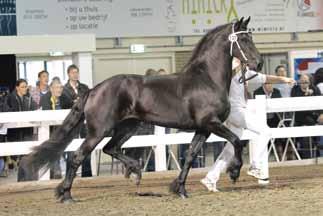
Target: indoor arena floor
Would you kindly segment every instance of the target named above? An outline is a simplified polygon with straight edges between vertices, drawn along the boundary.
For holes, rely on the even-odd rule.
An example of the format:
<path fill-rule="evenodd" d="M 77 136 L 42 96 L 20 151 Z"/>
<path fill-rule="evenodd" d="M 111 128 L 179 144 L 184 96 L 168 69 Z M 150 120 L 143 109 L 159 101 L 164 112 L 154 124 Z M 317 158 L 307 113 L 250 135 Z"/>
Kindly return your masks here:
<path fill-rule="evenodd" d="M 196 169 L 191 172 L 188 179 L 187 188 L 190 198 L 183 200 L 168 192 L 168 185 L 174 179 L 178 172 L 174 171 L 144 174 L 140 189 L 141 193 L 152 193 L 156 196 L 136 196 L 136 187 L 133 182 L 120 176 L 99 177 L 84 179 L 76 178 L 72 193 L 77 202 L 73 204 L 61 204 L 55 200 L 53 190 L 59 181 L 51 181 L 16 183 L 7 183 L 0 185 L 0 215 L 8 215 L 12 216 L 19 215 L 42 215 L 46 216 L 57 215 L 88 215 L 92 216 L 101 215 L 113 215 L 117 216 L 126 215 L 221 215 L 285 215 L 309 215 L 323 215 L 323 165 L 311 165 L 310 166 L 282 167 L 270 169 L 271 183 L 265 187 L 258 186 L 257 182 L 251 177 L 247 176 L 245 168 L 239 181 L 234 186 L 224 174 L 219 184 L 220 193 L 209 193 L 199 182 L 200 178 L 206 174 L 206 169 Z"/>

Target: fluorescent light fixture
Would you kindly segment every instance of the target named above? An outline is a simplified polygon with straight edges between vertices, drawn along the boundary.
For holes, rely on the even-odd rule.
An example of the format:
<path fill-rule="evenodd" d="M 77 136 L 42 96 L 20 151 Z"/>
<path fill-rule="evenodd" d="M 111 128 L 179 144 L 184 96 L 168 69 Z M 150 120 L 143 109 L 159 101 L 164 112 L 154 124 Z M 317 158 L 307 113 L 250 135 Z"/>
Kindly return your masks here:
<path fill-rule="evenodd" d="M 143 44 L 131 44 L 130 47 L 130 53 L 144 53 L 145 51 L 145 45 Z"/>
<path fill-rule="evenodd" d="M 52 56 L 64 56 L 64 52 L 58 51 L 52 51 L 54 52 L 49 52 L 49 55 Z"/>

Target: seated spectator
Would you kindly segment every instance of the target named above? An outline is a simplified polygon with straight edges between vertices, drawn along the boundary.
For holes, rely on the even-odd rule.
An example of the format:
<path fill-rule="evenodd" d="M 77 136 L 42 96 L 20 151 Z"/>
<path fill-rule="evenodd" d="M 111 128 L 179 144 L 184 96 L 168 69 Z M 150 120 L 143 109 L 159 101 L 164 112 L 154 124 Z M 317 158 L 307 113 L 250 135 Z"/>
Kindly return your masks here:
<path fill-rule="evenodd" d="M 40 102 L 40 106 L 42 110 L 52 110 L 67 109 L 68 105 L 65 98 L 62 96 L 63 86 L 60 81 L 59 79 L 55 78 L 54 77 L 49 87 L 50 91 L 45 94 L 45 95 L 41 97 Z M 53 179 L 59 179 L 62 177 L 60 165 L 60 161 L 59 160 L 51 167 L 50 172 L 50 178 Z M 55 129 L 55 127 L 54 127 L 50 129 L 52 130 L 51 131 Z"/>
<path fill-rule="evenodd" d="M 254 91 L 254 97 L 255 99 L 256 95 L 265 95 L 267 99 L 268 98 L 281 98 L 282 96 L 279 89 L 273 87 L 273 84 L 269 83 L 264 83 L 263 85 Z M 280 119 L 277 113 L 267 113 L 267 122 L 268 126 L 272 128 L 276 128 L 278 126 Z M 283 150 L 285 146 L 286 140 L 284 139 L 276 139 L 275 142 L 275 144 L 277 148 L 277 152 L 280 157 L 282 157 L 283 153 Z M 291 155 L 289 151 L 288 158 L 291 158 Z"/>
<path fill-rule="evenodd" d="M 161 68 L 157 71 L 157 75 L 167 75 L 167 73 L 165 69 Z"/>
<path fill-rule="evenodd" d="M 302 74 L 300 77 L 299 81 L 299 85 L 294 86 L 292 89 L 291 93 L 291 97 L 316 96 L 322 95 L 320 91 L 316 86 L 312 85 L 311 79 L 310 75 L 306 74 Z M 317 112 L 309 111 L 300 111 L 295 113 L 295 125 L 299 126 L 306 125 L 315 125 L 317 122 L 318 114 Z"/>
<path fill-rule="evenodd" d="M 274 84 L 274 88 L 278 89 L 280 92 L 282 97 L 290 97 L 291 92 L 291 88 L 293 88 L 289 85 L 287 85 L 283 83 L 279 84 Z M 283 65 L 278 65 L 275 69 L 275 74 L 278 76 L 287 77 L 287 71 L 285 66 Z"/>
<path fill-rule="evenodd" d="M 255 99 L 256 95 L 265 95 L 267 99 L 268 98 L 280 98 L 282 97 L 280 92 L 278 89 L 274 88 L 273 89 L 273 84 L 269 83 L 264 83 L 263 85 L 254 91 L 254 97 Z M 277 127 L 277 126 L 279 122 L 279 117 L 274 113 L 268 113 L 267 116 L 267 122 L 269 127 Z"/>
<path fill-rule="evenodd" d="M 323 68 L 318 68 L 320 69 L 317 69 L 314 75 L 314 87 L 315 85 L 318 89 L 319 88 L 320 91 L 323 96 Z"/>
<path fill-rule="evenodd" d="M 306 74 L 302 74 L 300 77 L 299 81 L 299 85 L 294 86 L 291 92 L 291 96 L 294 97 L 313 96 L 317 96 L 322 95 L 320 91 L 316 86 L 312 85 L 311 79 L 310 75 Z M 317 121 L 319 116 L 319 112 L 315 111 L 297 111 L 299 112 L 295 112 L 295 126 L 302 126 L 306 125 L 309 126 L 317 124 Z M 311 142 L 312 141 L 306 138 L 300 138 L 298 140 L 300 152 L 300 156 L 303 158 L 310 158 L 311 153 L 309 150 L 309 141 Z"/>
<path fill-rule="evenodd" d="M 38 108 L 40 107 L 40 101 L 41 97 L 45 95 L 49 90 L 48 83 L 49 74 L 47 71 L 43 70 L 38 73 L 38 82 L 36 83 L 36 87 L 31 87 L 30 90 L 30 94 L 32 98 L 36 103 Z"/>
<path fill-rule="evenodd" d="M 318 68 L 314 75 L 314 85 L 318 88 L 320 89 L 321 95 L 322 97 L 323 95 L 323 68 Z M 322 158 L 323 154 L 323 137 L 322 135 L 319 139 L 318 148 L 319 154 Z M 318 122 L 319 124 L 323 124 L 323 113 L 321 109 L 320 114 L 320 116 L 318 118 Z"/>

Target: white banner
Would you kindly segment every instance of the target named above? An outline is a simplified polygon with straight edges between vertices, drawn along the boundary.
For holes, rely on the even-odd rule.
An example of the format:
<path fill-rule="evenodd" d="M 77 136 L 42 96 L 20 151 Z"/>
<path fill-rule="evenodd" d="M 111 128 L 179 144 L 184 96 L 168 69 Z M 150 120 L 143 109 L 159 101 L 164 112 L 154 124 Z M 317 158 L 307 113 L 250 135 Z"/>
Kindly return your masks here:
<path fill-rule="evenodd" d="M 151 36 L 194 35 L 204 34 L 207 30 L 219 25 L 229 22 L 241 16 L 251 16 L 250 29 L 255 32 L 267 33 L 268 32 L 293 32 L 323 29 L 323 0 L 17 0 L 17 29 L 18 35 L 80 33 L 94 33 L 99 37 L 118 37 Z"/>

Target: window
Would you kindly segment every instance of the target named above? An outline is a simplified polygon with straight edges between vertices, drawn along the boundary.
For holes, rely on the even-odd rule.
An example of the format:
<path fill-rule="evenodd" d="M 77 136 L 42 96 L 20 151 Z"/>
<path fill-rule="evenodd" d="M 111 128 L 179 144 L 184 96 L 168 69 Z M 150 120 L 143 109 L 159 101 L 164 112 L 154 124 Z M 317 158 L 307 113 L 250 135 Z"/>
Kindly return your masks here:
<path fill-rule="evenodd" d="M 58 60 L 42 61 L 33 60 L 29 61 L 18 61 L 18 74 L 19 78 L 22 78 L 27 80 L 29 85 L 34 86 L 35 86 L 37 81 L 38 81 L 38 73 L 43 70 L 47 70 L 49 73 L 49 82 L 54 77 L 59 77 L 61 80 L 63 84 L 67 82 L 67 76 L 66 71 L 68 66 L 72 64 L 72 60 Z"/>

